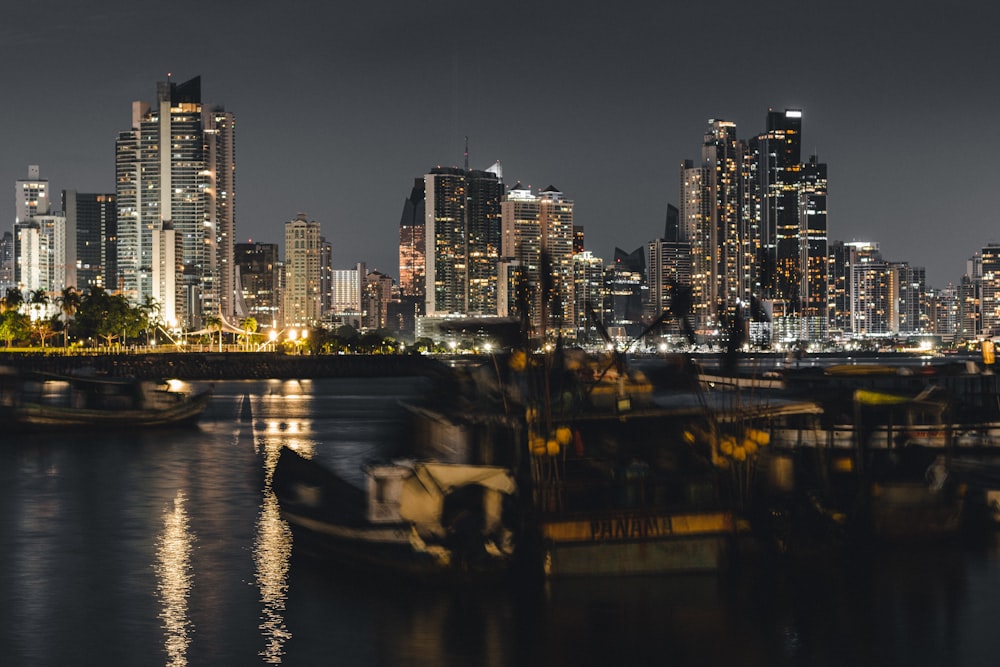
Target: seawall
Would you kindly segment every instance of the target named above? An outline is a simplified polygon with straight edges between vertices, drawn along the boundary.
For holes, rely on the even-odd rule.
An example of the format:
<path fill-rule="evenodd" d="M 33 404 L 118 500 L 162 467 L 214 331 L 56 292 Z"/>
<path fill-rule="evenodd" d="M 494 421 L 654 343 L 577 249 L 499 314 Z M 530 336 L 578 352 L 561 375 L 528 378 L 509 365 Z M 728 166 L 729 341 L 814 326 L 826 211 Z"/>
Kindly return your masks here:
<path fill-rule="evenodd" d="M 422 376 L 444 378 L 453 376 L 451 368 L 434 358 L 418 355 L 288 355 L 277 353 L 223 353 L 201 352 L 142 354 L 70 355 L 36 353 L 0 352 L 0 365 L 23 371 L 66 375 L 84 373 L 113 377 L 132 377 L 152 379 L 210 380 L 272 379 L 340 377 L 365 377 Z"/>

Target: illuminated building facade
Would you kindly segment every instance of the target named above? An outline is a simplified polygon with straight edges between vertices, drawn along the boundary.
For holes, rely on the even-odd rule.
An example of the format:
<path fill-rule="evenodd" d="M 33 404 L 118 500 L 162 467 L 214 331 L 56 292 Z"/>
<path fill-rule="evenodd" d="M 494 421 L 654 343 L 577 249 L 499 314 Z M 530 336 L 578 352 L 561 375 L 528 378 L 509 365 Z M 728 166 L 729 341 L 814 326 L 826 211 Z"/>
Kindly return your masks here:
<path fill-rule="evenodd" d="M 113 291 L 118 288 L 113 279 L 117 276 L 116 261 L 117 211 L 116 196 L 112 194 L 80 193 L 74 190 L 62 190 L 62 209 L 68 225 L 76 228 L 76 282 L 72 285 L 83 291 L 93 286 Z"/>
<path fill-rule="evenodd" d="M 410 195 L 404 202 L 399 228 L 399 286 L 401 297 L 418 297 L 421 302 L 426 294 L 426 253 L 424 183 L 424 179 L 415 179 Z"/>
<path fill-rule="evenodd" d="M 590 321 L 587 306 L 592 307 L 599 322 L 604 322 L 604 308 L 605 292 L 604 267 L 603 259 L 596 257 L 589 251 L 583 251 L 574 255 L 574 294 L 577 332 L 576 337 L 579 342 L 602 343 L 595 324 Z"/>
<path fill-rule="evenodd" d="M 366 285 L 367 271 L 365 263 L 358 263 L 351 269 L 333 269 L 331 283 L 331 309 L 329 315 L 331 322 L 350 325 L 359 330 L 364 326 L 363 318 L 364 308 L 364 290 Z"/>
<path fill-rule="evenodd" d="M 320 222 L 309 220 L 305 214 L 299 214 L 296 218 L 285 224 L 285 283 L 283 299 L 284 303 L 283 313 L 285 326 L 301 327 L 318 325 L 321 314 L 320 276 L 321 270 L 320 254 L 321 236 Z"/>
<path fill-rule="evenodd" d="M 136 304 L 150 297 L 161 303 L 171 301 L 170 292 L 179 294 L 177 320 L 188 328 L 201 328 L 205 316 L 220 313 L 230 319 L 234 313 L 234 294 L 235 156 L 233 115 L 221 108 L 202 105 L 200 76 L 182 83 L 158 82 L 156 102 L 133 102 L 131 130 L 120 133 L 116 145 L 116 191 L 118 210 L 118 279 L 125 295 Z M 165 273 L 155 282 L 152 275 L 155 266 L 165 267 L 164 259 L 156 257 L 157 247 L 152 236 L 169 223 L 180 239 L 179 272 L 172 278 Z"/>
<path fill-rule="evenodd" d="M 693 309 L 692 318 L 694 329 L 704 333 L 710 327 L 709 289 L 713 252 L 711 244 L 711 237 L 708 232 L 711 218 L 711 210 L 709 194 L 705 186 L 707 182 L 707 168 L 703 166 L 696 166 L 692 160 L 685 160 L 680 167 L 680 190 L 681 196 L 679 228 L 680 232 L 679 238 L 689 243 L 691 255 L 691 266 L 690 285 Z"/>
<path fill-rule="evenodd" d="M 619 248 L 615 248 L 614 263 L 605 269 L 605 295 L 603 319 L 604 326 L 610 331 L 614 331 L 613 337 L 619 342 L 625 342 L 631 337 L 638 335 L 644 326 L 643 320 L 644 306 L 646 300 L 645 259 L 646 247 L 641 247 L 629 253 Z"/>
<path fill-rule="evenodd" d="M 707 224 L 698 233 L 703 243 L 712 254 L 705 253 L 707 278 L 703 296 L 707 299 L 709 326 L 718 325 L 724 317 L 734 313 L 746 296 L 742 291 L 741 277 L 746 269 L 743 262 L 744 254 L 742 190 L 743 145 L 736 137 L 735 123 L 722 120 L 712 120 L 702 148 L 702 157 L 706 180 L 703 186 L 707 194 L 708 217 Z"/>
<path fill-rule="evenodd" d="M 908 262 L 895 263 L 898 288 L 897 311 L 898 332 L 902 334 L 917 334 L 932 333 L 933 329 L 928 312 L 928 297 L 926 283 L 926 270 L 922 267 L 911 266 Z"/>
<path fill-rule="evenodd" d="M 363 312 L 362 327 L 369 330 L 385 328 L 387 321 L 389 305 L 392 299 L 393 283 L 392 278 L 377 271 L 371 271 L 365 278 L 364 288 L 362 297 L 363 301 Z"/>
<path fill-rule="evenodd" d="M 434 168 L 424 178 L 425 206 L 425 229 L 426 315 L 433 317 L 455 315 L 496 315 L 498 310 L 498 268 L 501 240 L 500 205 L 503 194 L 502 174 L 498 163 L 486 171 L 459 168 Z"/>
<path fill-rule="evenodd" d="M 70 227 L 65 216 L 49 213 L 35 215 L 26 221 L 16 225 L 18 255 L 17 264 L 19 272 L 18 287 L 23 294 L 38 291 L 55 293 L 76 285 L 76 268 L 75 245 L 72 241 L 75 237 L 75 230 Z"/>
<path fill-rule="evenodd" d="M 41 255 L 38 247 L 20 248 L 22 239 L 29 242 L 40 243 L 40 238 L 32 221 L 36 215 L 47 215 L 50 211 L 49 190 L 48 181 L 40 177 L 39 165 L 29 165 L 26 179 L 18 179 L 15 183 L 15 214 L 13 238 L 14 242 L 14 283 L 23 285 L 40 281 L 37 276 L 39 269 L 37 264 Z"/>
<path fill-rule="evenodd" d="M 982 335 L 987 337 L 1000 336 L 1000 244 L 990 244 L 983 248 L 980 255 L 981 261 L 981 288 L 980 292 L 981 306 Z"/>
<path fill-rule="evenodd" d="M 669 205 L 664 237 L 650 242 L 647 247 L 648 316 L 654 319 L 670 309 L 675 294 L 678 289 L 687 289 L 691 282 L 691 250 L 690 243 L 680 239 L 679 208 Z M 670 318 L 661 329 L 662 333 L 677 335 L 681 333 L 679 321 L 675 318 Z M 678 313 L 678 316 L 687 316 L 691 313 Z"/>
<path fill-rule="evenodd" d="M 894 329 L 895 300 L 897 293 L 896 275 L 890 263 L 884 260 L 878 250 L 878 244 L 864 243 L 854 243 L 857 250 L 851 269 L 851 308 L 852 332 L 853 337 L 883 336 L 893 333 Z"/>
<path fill-rule="evenodd" d="M 508 193 L 501 205 L 502 217 L 502 254 L 510 269 L 512 291 L 508 290 L 507 312 L 518 312 L 520 307 L 516 294 L 518 289 L 527 289 L 528 318 L 536 333 L 554 334 L 558 329 L 565 336 L 575 335 L 577 324 L 574 296 L 574 249 L 573 202 L 565 198 L 562 192 L 552 185 L 535 195 L 518 183 Z"/>
<path fill-rule="evenodd" d="M 797 242 L 799 256 L 797 269 L 800 307 L 798 341 L 817 341 L 826 339 L 828 335 L 828 281 L 827 180 L 826 164 L 819 163 L 814 155 L 807 164 L 801 165 L 799 189 L 799 232 Z M 790 248 L 791 244 L 782 242 L 778 248 Z M 782 258 L 779 267 L 787 265 Z"/>
<path fill-rule="evenodd" d="M 274 327 L 280 320 L 280 282 L 281 266 L 279 262 L 279 245 L 274 243 L 247 242 L 235 244 L 234 249 L 237 283 L 242 294 L 242 299 L 247 308 L 247 316 L 252 317 L 257 321 L 260 327 Z"/>

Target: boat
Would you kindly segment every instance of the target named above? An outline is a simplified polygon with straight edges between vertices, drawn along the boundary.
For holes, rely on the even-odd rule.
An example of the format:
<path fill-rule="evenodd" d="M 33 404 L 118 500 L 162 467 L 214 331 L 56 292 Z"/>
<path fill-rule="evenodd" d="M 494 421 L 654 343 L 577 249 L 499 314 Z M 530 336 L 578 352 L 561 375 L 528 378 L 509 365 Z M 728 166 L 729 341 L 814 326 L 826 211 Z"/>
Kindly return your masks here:
<path fill-rule="evenodd" d="M 0 373 L 0 418 L 9 432 L 57 431 L 67 429 L 101 432 L 188 426 L 195 424 L 209 405 L 212 394 L 210 389 L 187 393 L 176 389 L 171 381 L 156 381 L 131 378 L 112 378 L 89 376 L 68 376 L 34 373 L 20 373 L 6 370 Z"/>
<path fill-rule="evenodd" d="M 726 565 L 738 524 L 733 495 L 727 492 L 726 474 L 685 439 L 676 420 L 646 413 L 613 420 L 596 418 L 558 421 L 548 438 L 530 434 L 532 502 L 529 525 L 534 529 L 539 563 L 545 578 L 614 576 L 719 571 Z"/>
<path fill-rule="evenodd" d="M 361 570 L 370 570 L 381 574 L 418 575 L 436 580 L 446 578 L 462 580 L 504 575 L 514 563 L 515 547 L 512 505 L 517 486 L 509 470 L 496 466 L 452 464 L 408 459 L 364 465 L 362 487 L 356 486 L 315 458 L 307 458 L 286 445 L 280 452 L 271 483 L 283 516 L 292 529 L 294 545 L 302 552 Z"/>

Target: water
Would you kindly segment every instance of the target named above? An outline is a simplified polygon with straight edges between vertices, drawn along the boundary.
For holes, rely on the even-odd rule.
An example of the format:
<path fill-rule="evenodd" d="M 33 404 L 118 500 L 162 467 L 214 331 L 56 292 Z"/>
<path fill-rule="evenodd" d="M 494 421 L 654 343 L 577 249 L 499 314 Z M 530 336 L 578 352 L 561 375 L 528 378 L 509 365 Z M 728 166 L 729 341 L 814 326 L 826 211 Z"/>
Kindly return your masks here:
<path fill-rule="evenodd" d="M 509 665 L 985 665 L 997 662 L 996 623 L 1000 615 L 1000 550 L 992 538 L 979 546 L 896 549 L 847 563 L 818 562 L 793 569 L 755 565 L 732 574 L 562 582 L 513 590 L 437 590 L 362 577 L 299 558 L 267 486 L 269 472 L 283 443 L 310 449 L 341 472 L 359 479 L 359 463 L 386 454 L 406 431 L 396 402 L 420 396 L 430 384 L 416 379 L 216 382 L 213 403 L 198 430 L 96 436 L 69 433 L 0 442 L 0 664 L 8 666 L 121 665 Z M 242 419 L 248 400 L 253 419 Z"/>

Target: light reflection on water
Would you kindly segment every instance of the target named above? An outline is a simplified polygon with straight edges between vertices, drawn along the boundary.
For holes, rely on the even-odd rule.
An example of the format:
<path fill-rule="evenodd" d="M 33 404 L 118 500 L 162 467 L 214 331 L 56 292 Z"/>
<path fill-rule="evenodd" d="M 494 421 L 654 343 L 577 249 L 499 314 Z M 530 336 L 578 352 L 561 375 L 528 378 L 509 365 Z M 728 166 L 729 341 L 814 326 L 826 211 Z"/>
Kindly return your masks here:
<path fill-rule="evenodd" d="M 189 529 L 189 521 L 185 506 L 186 498 L 184 491 L 178 491 L 171 508 L 165 511 L 163 517 L 163 530 L 158 540 L 156 555 L 157 592 L 162 606 L 159 616 L 163 625 L 165 650 L 168 657 L 167 666 L 172 667 L 184 667 L 187 663 L 187 652 L 189 644 L 191 623 L 188 616 L 188 597 L 192 584 L 192 575 L 190 558 L 194 540 L 194 536 Z"/>
<path fill-rule="evenodd" d="M 900 552 L 797 573 L 776 566 L 764 574 L 748 568 L 732 580 L 699 577 L 557 582 L 541 591 L 415 590 L 356 576 L 326 564 L 299 559 L 268 486 L 281 445 L 305 449 L 346 474 L 405 434 L 393 405 L 420 395 L 424 387 L 389 380 L 361 384 L 351 381 L 217 383 L 212 407 L 200 427 L 190 432 L 115 435 L 98 442 L 72 434 L 0 447 L 0 659 L 4 667 L 59 667 L 78 664 L 165 665 L 341 664 L 350 665 L 514 665 L 721 664 L 994 664 L 995 621 L 1000 615 L 1000 549 L 994 541 L 972 552 L 946 547 L 935 553 Z M 240 418 L 245 401 L 253 413 Z"/>
<path fill-rule="evenodd" d="M 260 599 L 263 606 L 260 627 L 265 643 L 265 648 L 260 654 L 267 664 L 281 664 L 284 651 L 284 645 L 292 636 L 286 626 L 283 616 L 286 607 L 288 585 L 287 578 L 292 546 L 291 532 L 286 522 L 281 518 L 276 496 L 268 488 L 265 494 L 258 525 L 254 548 L 254 561 L 256 568 L 256 580 L 260 593 Z"/>

